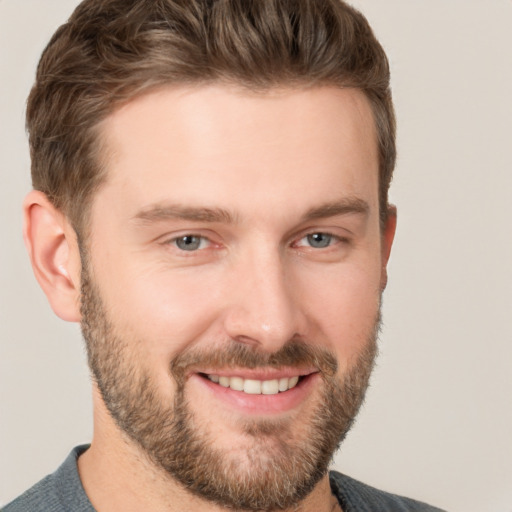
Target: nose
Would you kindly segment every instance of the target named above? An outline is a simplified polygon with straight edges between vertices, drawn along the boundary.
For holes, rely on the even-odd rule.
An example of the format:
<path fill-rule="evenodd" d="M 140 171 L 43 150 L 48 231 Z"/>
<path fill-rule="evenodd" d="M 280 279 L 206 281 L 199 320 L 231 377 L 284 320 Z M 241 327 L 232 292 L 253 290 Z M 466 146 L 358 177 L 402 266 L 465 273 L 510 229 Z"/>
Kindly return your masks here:
<path fill-rule="evenodd" d="M 224 328 L 229 338 L 255 347 L 270 353 L 275 352 L 293 338 L 305 335 L 305 316 L 301 308 L 293 274 L 281 254 L 277 251 L 260 250 L 246 258 L 232 269 L 230 282 L 231 286 L 230 301 L 224 317 Z"/>

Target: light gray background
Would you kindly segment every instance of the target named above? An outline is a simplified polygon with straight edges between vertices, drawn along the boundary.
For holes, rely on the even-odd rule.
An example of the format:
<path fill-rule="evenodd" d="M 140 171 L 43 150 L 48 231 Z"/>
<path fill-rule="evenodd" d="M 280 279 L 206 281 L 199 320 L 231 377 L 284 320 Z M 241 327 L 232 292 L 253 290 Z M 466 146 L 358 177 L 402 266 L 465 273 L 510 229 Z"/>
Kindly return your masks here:
<path fill-rule="evenodd" d="M 391 196 L 399 209 L 399 228 L 390 267 L 390 281 L 385 300 L 381 356 L 363 412 L 335 461 L 336 467 L 373 485 L 431 502 L 455 512 L 512 512 L 512 341 L 510 331 L 512 296 L 511 190 L 512 186 L 512 0 L 359 0 L 352 2 L 366 14 L 390 56 L 399 126 L 399 161 Z M 52 33 L 78 2 L 74 0 L 0 0 L 0 503 L 5 503 L 57 466 L 73 446 L 90 439 L 92 422 L 88 377 L 78 328 L 55 318 L 32 275 L 21 238 L 21 200 L 30 187 L 28 150 L 24 130 L 24 106 L 39 55 Z"/>

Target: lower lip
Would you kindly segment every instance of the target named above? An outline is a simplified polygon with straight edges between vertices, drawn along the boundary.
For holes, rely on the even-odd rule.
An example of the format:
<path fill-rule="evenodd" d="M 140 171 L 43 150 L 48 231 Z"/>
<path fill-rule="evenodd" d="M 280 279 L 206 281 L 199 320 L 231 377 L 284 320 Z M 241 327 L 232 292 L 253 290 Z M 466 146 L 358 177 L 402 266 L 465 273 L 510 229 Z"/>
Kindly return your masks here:
<path fill-rule="evenodd" d="M 317 372 L 301 378 L 296 386 L 290 390 L 272 395 L 256 394 L 249 394 L 226 387 L 220 385 L 209 380 L 208 378 L 195 374 L 189 377 L 201 385 L 218 400 L 228 405 L 230 410 L 237 409 L 246 414 L 251 414 L 260 415 L 285 413 L 299 407 L 307 398 L 311 393 L 317 383 L 320 376 Z"/>

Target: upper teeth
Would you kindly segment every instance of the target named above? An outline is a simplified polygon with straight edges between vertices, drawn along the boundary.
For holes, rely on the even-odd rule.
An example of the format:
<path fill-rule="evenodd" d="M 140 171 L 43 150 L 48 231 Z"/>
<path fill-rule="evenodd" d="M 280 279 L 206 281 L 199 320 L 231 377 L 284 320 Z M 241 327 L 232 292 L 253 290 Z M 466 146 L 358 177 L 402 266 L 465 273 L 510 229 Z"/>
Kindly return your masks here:
<path fill-rule="evenodd" d="M 238 377 L 232 377 L 213 375 L 207 375 L 208 379 L 224 387 L 228 387 L 234 390 L 241 391 L 250 394 L 266 394 L 268 395 L 275 394 L 289 390 L 297 385 L 299 379 L 298 375 L 293 377 L 260 381 L 262 380 L 245 379 Z"/>

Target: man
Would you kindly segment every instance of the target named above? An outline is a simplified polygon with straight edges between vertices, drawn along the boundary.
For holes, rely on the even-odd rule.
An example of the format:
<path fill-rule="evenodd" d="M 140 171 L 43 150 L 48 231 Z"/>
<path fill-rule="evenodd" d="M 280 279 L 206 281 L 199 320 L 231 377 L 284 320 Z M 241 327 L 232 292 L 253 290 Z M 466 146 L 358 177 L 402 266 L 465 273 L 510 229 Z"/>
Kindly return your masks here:
<path fill-rule="evenodd" d="M 386 57 L 363 16 L 338 0 L 85 0 L 52 38 L 41 59 L 27 110 L 34 190 L 25 198 L 25 239 L 36 276 L 57 316 L 81 324 L 93 379 L 94 436 L 90 446 L 77 447 L 58 470 L 6 507 L 5 511 L 229 510 L 374 511 L 437 510 L 424 504 L 378 491 L 327 469 L 333 454 L 350 428 L 364 397 L 377 349 L 381 294 L 387 281 L 386 268 L 395 231 L 396 213 L 386 198 L 395 161 L 394 118 Z"/>

